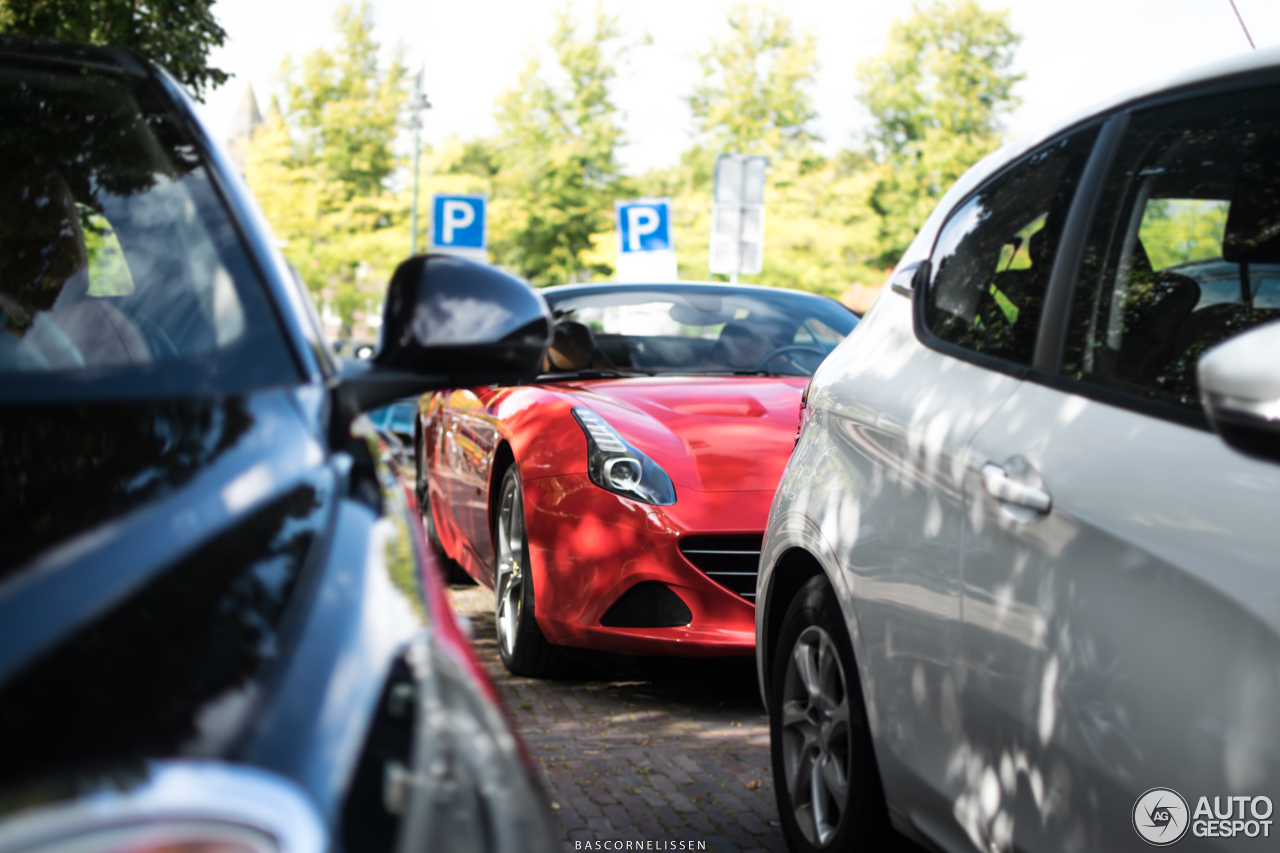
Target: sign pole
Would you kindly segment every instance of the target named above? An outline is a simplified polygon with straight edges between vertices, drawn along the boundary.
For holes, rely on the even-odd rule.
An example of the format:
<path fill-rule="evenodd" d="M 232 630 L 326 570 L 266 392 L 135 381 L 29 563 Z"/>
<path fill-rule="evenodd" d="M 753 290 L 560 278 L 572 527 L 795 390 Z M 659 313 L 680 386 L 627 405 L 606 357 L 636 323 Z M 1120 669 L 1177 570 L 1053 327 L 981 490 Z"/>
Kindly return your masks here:
<path fill-rule="evenodd" d="M 413 173 L 412 184 L 410 234 L 410 255 L 417 255 L 418 227 L 419 172 L 421 148 L 421 140 L 420 135 L 423 124 L 421 112 L 432 107 L 422 89 L 425 69 L 422 69 L 415 79 L 414 89 L 406 109 L 412 114 L 408 125 L 413 131 Z"/>
<path fill-rule="evenodd" d="M 418 223 L 419 174 L 420 154 L 420 132 L 421 122 L 415 118 L 413 149 L 414 149 L 410 231 L 410 256 L 417 255 Z"/>

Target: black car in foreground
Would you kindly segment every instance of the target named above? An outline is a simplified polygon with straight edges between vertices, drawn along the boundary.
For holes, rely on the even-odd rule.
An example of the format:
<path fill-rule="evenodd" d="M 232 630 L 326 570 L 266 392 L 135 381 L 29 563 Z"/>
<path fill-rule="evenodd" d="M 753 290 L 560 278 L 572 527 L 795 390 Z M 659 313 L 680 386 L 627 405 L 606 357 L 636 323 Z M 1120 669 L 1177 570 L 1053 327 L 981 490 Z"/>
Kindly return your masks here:
<path fill-rule="evenodd" d="M 409 258 L 397 271 L 387 291 L 383 347 L 372 361 L 340 362 L 324 344 L 310 301 L 276 248 L 250 195 L 194 117 L 187 95 L 162 71 L 123 51 L 0 40 L 0 608 L 0 851 L 188 851 L 541 850 L 556 847 L 531 763 L 450 611 L 423 539 L 414 501 L 379 458 L 375 434 L 360 413 L 431 388 L 515 380 L 535 370 L 551 331 L 545 302 L 526 284 L 494 269 L 436 256 Z"/>

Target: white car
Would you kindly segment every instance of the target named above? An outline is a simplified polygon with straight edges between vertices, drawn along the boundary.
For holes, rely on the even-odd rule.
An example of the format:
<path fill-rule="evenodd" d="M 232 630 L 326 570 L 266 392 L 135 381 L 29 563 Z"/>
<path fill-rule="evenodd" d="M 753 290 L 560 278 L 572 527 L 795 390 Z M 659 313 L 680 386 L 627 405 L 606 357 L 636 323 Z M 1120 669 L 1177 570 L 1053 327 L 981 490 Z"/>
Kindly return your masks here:
<path fill-rule="evenodd" d="M 818 370 L 806 392 L 797 444 L 772 505 L 757 584 L 757 667 L 771 722 L 774 773 L 784 831 L 792 851 L 868 849 L 892 829 L 944 851 L 1122 850 L 1177 842 L 1180 850 L 1265 849 L 1280 830 L 1280 623 L 1280 329 L 1276 282 L 1280 280 L 1280 51 L 1261 51 L 1125 98 L 995 153 L 965 175 L 941 200 L 861 324 Z M 1224 264 L 1235 270 L 1236 288 L 1221 284 Z"/>

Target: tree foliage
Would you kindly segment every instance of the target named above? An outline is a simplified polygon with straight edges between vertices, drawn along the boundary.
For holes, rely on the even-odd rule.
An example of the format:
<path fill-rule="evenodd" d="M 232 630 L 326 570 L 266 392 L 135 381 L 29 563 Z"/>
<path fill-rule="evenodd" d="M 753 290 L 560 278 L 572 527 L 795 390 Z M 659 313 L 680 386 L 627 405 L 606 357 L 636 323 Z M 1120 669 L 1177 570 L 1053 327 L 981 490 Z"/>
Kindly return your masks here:
<path fill-rule="evenodd" d="M 516 86 L 501 95 L 495 109 L 499 130 L 487 163 L 492 166 L 495 197 L 491 209 L 491 250 L 497 262 L 518 270 L 535 283 L 545 284 L 579 280 L 612 271 L 601 263 L 590 267 L 583 258 L 593 247 L 593 236 L 610 228 L 613 200 L 620 190 L 621 170 L 616 153 L 623 142 L 618 113 L 609 89 L 622 51 L 617 20 L 598 7 L 589 27 L 583 33 L 567 8 L 557 13 L 557 26 L 550 40 L 557 64 L 550 72 L 534 59 L 525 67 Z"/>
<path fill-rule="evenodd" d="M 675 208 L 673 222 L 682 278 L 706 278 L 715 155 L 722 151 L 768 155 L 764 270 L 752 282 L 839 295 L 853 282 L 878 276 L 880 271 L 866 264 L 875 253 L 876 219 L 867 202 L 870 189 L 866 157 L 848 152 L 829 157 L 817 153 L 812 123 L 816 115 L 809 92 L 818 68 L 813 34 L 797 32 L 787 15 L 765 6 L 738 5 L 727 15 L 727 33 L 698 56 L 703 76 L 689 100 L 704 142 L 686 152 L 679 166 L 645 175 L 639 182 L 646 194 L 672 196 Z"/>
<path fill-rule="evenodd" d="M 0 34 L 55 39 L 92 44 L 121 46 L 132 49 L 165 67 L 200 97 L 209 88 L 218 86 L 230 79 L 227 73 L 208 64 L 210 49 L 224 45 L 226 34 L 211 12 L 215 0 L 149 0 L 145 3 L 128 0 L 0 0 Z"/>
<path fill-rule="evenodd" d="M 938 0 L 928 5 L 916 5 L 910 18 L 893 22 L 885 51 L 859 66 L 860 100 L 874 121 L 867 136 L 871 155 L 884 167 L 871 200 L 882 220 L 881 258 L 889 264 L 904 250 L 940 196 L 968 168 L 999 146 L 1002 138 L 1002 119 L 1020 103 L 1012 90 L 1023 77 L 1011 71 L 1015 48 L 1022 38 L 1009 28 L 1007 11 L 985 11 L 973 0 Z"/>
<path fill-rule="evenodd" d="M 359 6 L 341 5 L 333 17 L 340 40 L 335 51 L 320 49 L 306 56 L 298 68 L 286 61 L 283 71 L 288 98 L 284 108 L 273 102 L 263 127 L 256 132 L 246 152 L 246 175 L 277 235 L 285 240 L 285 252 L 319 302 L 338 316 L 345 337 L 352 336 L 358 313 L 377 310 L 386 281 L 407 250 L 406 229 L 408 208 L 403 197 L 392 190 L 391 177 L 400 164 L 394 150 L 401 106 L 405 99 L 406 70 L 397 53 L 387 67 L 380 68 L 370 5 L 363 1 Z"/>
<path fill-rule="evenodd" d="M 798 31 L 785 13 L 765 6 L 735 6 L 722 31 L 698 57 L 703 76 L 688 98 L 699 136 L 676 165 L 626 177 L 617 158 L 624 140 L 611 90 L 627 51 L 617 19 L 598 9 L 582 25 L 564 8 L 549 39 L 552 61 L 531 61 L 494 106 L 498 132 L 489 138 L 450 141 L 424 153 L 420 193 L 482 193 L 490 196 L 489 244 L 493 260 L 543 285 L 610 277 L 618 246 L 613 233 L 613 201 L 641 196 L 670 196 L 681 278 L 706 279 L 714 157 L 724 151 L 767 155 L 765 270 L 750 281 L 841 296 L 860 284 L 869 291 L 882 280 L 940 196 L 962 172 L 1001 142 L 1001 122 L 1017 102 L 1011 65 L 1018 38 L 1008 27 L 1005 13 L 984 11 L 971 0 L 937 0 L 893 25 L 885 52 L 860 67 L 858 97 L 871 115 L 870 131 L 843 149 L 823 154 L 813 127 L 816 115 L 810 92 L 817 69 L 814 36 Z M 341 9 L 336 20 L 343 43 L 335 52 L 318 51 L 286 71 L 288 96 L 282 108 L 273 108 L 248 153 L 247 175 L 291 257 L 322 302 L 341 316 L 349 331 L 360 309 L 377 304 L 380 288 L 408 245 L 408 180 L 393 152 L 405 72 L 398 60 L 380 69 L 367 6 Z"/>
<path fill-rule="evenodd" d="M 809 125 L 817 115 L 807 90 L 813 83 L 817 65 L 815 40 L 812 34 L 797 34 L 789 17 L 765 6 L 740 4 L 730 9 L 727 20 L 729 36 L 715 41 L 697 57 L 703 77 L 687 100 L 700 128 L 714 148 L 738 153 L 774 155 L 805 147 L 817 140 Z"/>

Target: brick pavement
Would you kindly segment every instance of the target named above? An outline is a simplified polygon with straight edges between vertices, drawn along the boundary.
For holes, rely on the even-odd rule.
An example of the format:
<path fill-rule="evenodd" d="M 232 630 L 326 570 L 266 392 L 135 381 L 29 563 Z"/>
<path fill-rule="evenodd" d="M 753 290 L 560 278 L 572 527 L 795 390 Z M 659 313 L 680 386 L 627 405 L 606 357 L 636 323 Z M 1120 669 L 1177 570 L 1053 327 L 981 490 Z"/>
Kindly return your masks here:
<path fill-rule="evenodd" d="M 495 640 L 492 591 L 480 586 L 452 586 L 450 592 L 458 612 L 472 619 L 476 646 L 542 770 L 552 808 L 571 850 L 575 841 L 600 840 L 704 841 L 708 851 L 785 851 L 778 825 L 768 747 L 768 721 L 760 700 L 751 659 L 711 660 L 634 660 L 606 657 L 577 666 L 573 677 L 548 681 L 512 677 L 501 664 Z"/>
<path fill-rule="evenodd" d="M 704 841 L 709 852 L 786 851 L 778 822 L 769 752 L 768 720 L 760 699 L 752 659 L 630 659 L 602 655 L 576 666 L 573 676 L 550 681 L 512 677 L 500 663 L 493 618 L 493 592 L 483 586 L 450 586 L 455 608 L 473 622 L 475 646 L 541 768 L 548 796 L 570 851 L 576 841 Z M 896 834 L 881 853 L 925 853 L 924 849 Z"/>

